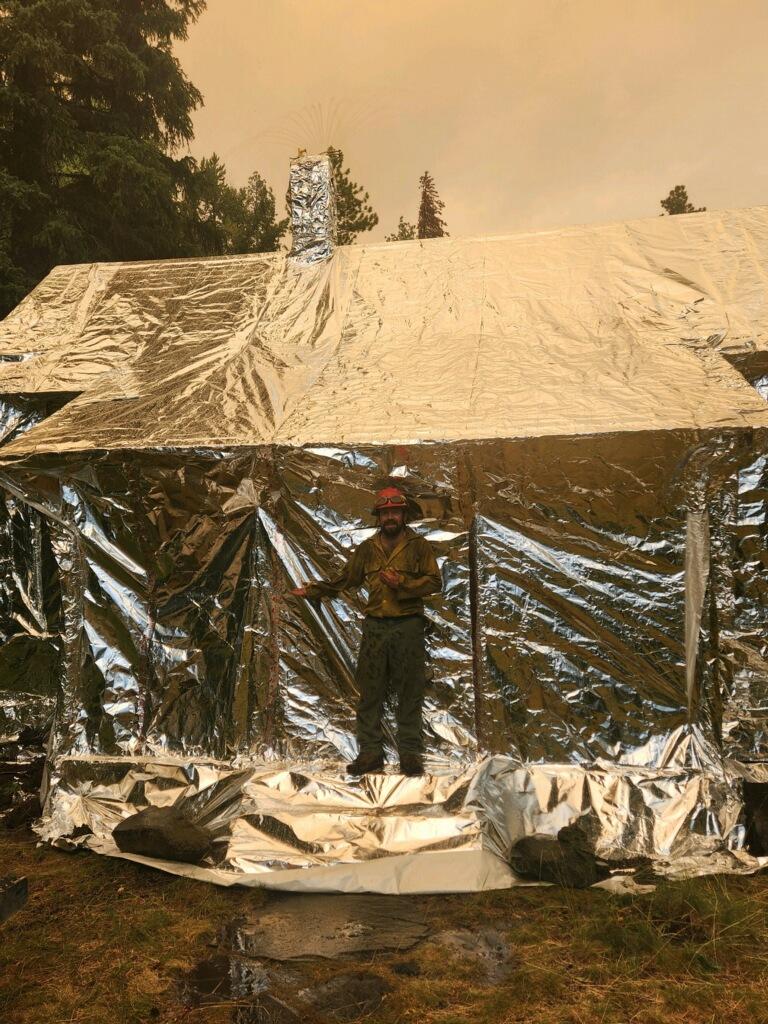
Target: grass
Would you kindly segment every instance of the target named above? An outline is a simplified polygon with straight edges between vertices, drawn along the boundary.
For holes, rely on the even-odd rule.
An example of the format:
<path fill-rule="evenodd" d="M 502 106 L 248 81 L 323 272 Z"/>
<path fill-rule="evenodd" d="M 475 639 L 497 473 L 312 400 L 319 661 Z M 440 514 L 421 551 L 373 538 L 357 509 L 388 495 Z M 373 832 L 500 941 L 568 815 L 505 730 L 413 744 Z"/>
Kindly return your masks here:
<path fill-rule="evenodd" d="M 369 955 L 347 963 L 319 961 L 292 966 L 276 984 L 273 994 L 296 1006 L 295 990 L 351 969 L 375 971 L 393 986 L 381 1008 L 364 1018 L 368 1024 L 576 1024 L 760 1024 L 768 1018 L 768 877 L 702 879 L 660 885 L 653 894 L 620 898 L 597 890 L 571 891 L 554 888 L 529 888 L 476 894 L 417 898 L 432 930 L 493 928 L 508 938 L 516 966 L 506 981 L 489 986 L 476 965 L 449 957 L 445 950 L 427 941 L 399 955 Z M 222 925 L 270 899 L 259 890 L 224 889 L 171 876 L 128 862 L 37 847 L 30 832 L 0 834 L 0 874 L 27 874 L 31 893 L 26 907 L 0 928 L 0 1021 L 7 1024 L 187 1024 L 232 1020 L 230 1003 L 191 1009 L 180 998 L 179 977 L 200 961 L 216 954 L 215 942 Z M 402 974 L 392 969 L 403 960 L 413 961 L 417 974 Z M 324 1018 L 302 1008 L 305 1024 L 319 1024 Z"/>

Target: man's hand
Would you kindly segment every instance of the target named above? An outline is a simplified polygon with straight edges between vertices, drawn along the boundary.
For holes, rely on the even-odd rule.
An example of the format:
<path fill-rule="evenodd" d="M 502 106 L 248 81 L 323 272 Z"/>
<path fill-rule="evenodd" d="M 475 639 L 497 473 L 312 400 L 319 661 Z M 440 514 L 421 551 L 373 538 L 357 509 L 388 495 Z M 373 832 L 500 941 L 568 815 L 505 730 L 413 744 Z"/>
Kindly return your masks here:
<path fill-rule="evenodd" d="M 306 598 L 308 595 L 307 586 L 305 585 L 300 586 L 300 587 L 292 589 L 289 593 L 293 596 L 302 598 Z"/>
<path fill-rule="evenodd" d="M 398 589 L 403 581 L 403 575 L 393 569 L 385 569 L 380 572 L 380 578 L 386 585 L 392 589 Z"/>

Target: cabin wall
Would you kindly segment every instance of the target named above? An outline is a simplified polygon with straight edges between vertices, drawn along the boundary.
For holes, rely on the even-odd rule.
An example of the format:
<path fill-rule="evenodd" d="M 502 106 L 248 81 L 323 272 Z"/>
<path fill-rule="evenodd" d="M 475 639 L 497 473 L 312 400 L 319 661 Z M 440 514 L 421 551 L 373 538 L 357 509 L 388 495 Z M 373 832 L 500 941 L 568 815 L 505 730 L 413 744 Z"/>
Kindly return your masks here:
<path fill-rule="evenodd" d="M 62 700 L 56 735 L 56 752 L 304 759 L 349 757 L 354 747 L 354 665 L 362 618 L 362 594 L 319 603 L 298 601 L 288 591 L 303 580 L 332 575 L 373 527 L 370 496 L 388 479 L 401 483 L 420 504 L 423 516 L 413 526 L 432 541 L 442 566 L 444 593 L 427 604 L 431 680 L 425 710 L 431 756 L 453 760 L 489 750 L 539 762 L 610 762 L 664 766 L 712 756 L 722 738 L 722 704 L 739 684 L 738 654 L 741 635 L 755 629 L 764 594 L 750 573 L 754 557 L 728 569 L 747 510 L 738 500 L 738 481 L 749 476 L 756 454 L 746 432 L 730 438 L 681 431 L 452 445 L 373 447 L 265 448 L 226 453 L 130 453 L 28 461 L 8 475 L 50 525 L 62 594 Z M 706 564 L 696 589 L 686 579 L 686 547 L 690 548 L 692 523 L 706 526 Z M 685 637 L 693 600 L 698 601 L 693 639 Z M 734 587 L 750 605 L 733 617 Z M 758 652 L 749 662 L 755 679 L 763 678 Z"/>

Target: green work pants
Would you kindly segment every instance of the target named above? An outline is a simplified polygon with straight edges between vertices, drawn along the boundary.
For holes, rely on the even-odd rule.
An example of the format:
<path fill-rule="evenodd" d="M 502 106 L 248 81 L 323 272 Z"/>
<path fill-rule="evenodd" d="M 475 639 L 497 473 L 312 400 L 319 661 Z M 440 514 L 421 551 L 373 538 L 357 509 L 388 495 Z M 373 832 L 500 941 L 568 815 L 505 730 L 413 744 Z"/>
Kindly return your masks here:
<path fill-rule="evenodd" d="M 367 755 L 379 755 L 383 750 L 382 716 L 386 697 L 391 693 L 396 698 L 397 743 L 399 755 L 421 755 L 423 748 L 422 708 L 425 684 L 425 661 L 424 618 L 420 614 L 405 617 L 387 618 L 366 617 L 355 676 L 360 695 L 357 713 L 357 736 L 360 753 Z"/>

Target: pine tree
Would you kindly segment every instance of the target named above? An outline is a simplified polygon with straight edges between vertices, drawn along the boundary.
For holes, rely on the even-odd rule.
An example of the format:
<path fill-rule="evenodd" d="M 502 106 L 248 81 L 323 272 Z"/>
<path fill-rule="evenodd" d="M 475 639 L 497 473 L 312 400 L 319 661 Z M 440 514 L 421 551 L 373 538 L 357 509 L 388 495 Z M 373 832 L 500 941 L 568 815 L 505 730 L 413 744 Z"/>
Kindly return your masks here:
<path fill-rule="evenodd" d="M 186 221 L 185 255 L 223 255 L 227 249 L 227 231 L 225 225 L 229 186 L 226 181 L 226 168 L 214 152 L 210 157 L 203 157 L 199 164 L 191 159 L 183 190 L 184 210 Z"/>
<path fill-rule="evenodd" d="M 686 187 L 683 185 L 677 185 L 670 192 L 666 198 L 661 200 L 660 204 L 665 212 L 660 216 L 669 215 L 676 215 L 697 212 L 704 212 L 706 207 L 695 208 L 689 200 Z"/>
<path fill-rule="evenodd" d="M 235 188 L 227 183 L 225 167 L 215 153 L 193 165 L 184 190 L 187 237 L 185 251 L 188 255 L 218 255 L 275 251 L 288 227 L 288 219 L 276 220 L 275 195 L 258 172 L 252 174 L 244 188 Z"/>
<path fill-rule="evenodd" d="M 444 208 L 444 203 L 439 197 L 434 180 L 430 173 L 425 171 L 419 181 L 421 192 L 421 197 L 418 218 L 418 235 L 419 239 L 448 236 L 445 223 L 441 216 Z"/>
<path fill-rule="evenodd" d="M 343 167 L 344 155 L 342 151 L 330 146 L 327 151 L 331 163 L 335 195 L 337 219 L 336 242 L 340 245 L 352 244 L 359 233 L 372 230 L 379 223 L 379 218 L 370 205 L 368 192 L 350 178 L 350 170 Z"/>
<path fill-rule="evenodd" d="M 192 138 L 191 112 L 201 103 L 201 93 L 188 81 L 171 49 L 175 40 L 186 38 L 188 27 L 204 10 L 205 0 L 0 0 L 0 316 L 8 310 L 56 263 L 101 260 L 152 258 L 178 254 L 183 226 L 178 199 L 193 170 L 194 160 L 173 157 L 177 147 Z"/>
<path fill-rule="evenodd" d="M 236 204 L 234 208 L 236 215 L 231 225 L 228 251 L 232 253 L 265 252 L 276 251 L 279 247 L 280 241 L 287 230 L 289 222 L 287 217 L 279 221 L 275 220 L 276 208 L 274 193 L 257 171 L 249 177 L 246 187 L 235 190 Z"/>
<path fill-rule="evenodd" d="M 417 235 L 416 226 L 409 222 L 405 221 L 403 216 L 401 216 L 398 223 L 397 232 L 386 236 L 386 241 L 391 242 L 416 239 Z"/>

